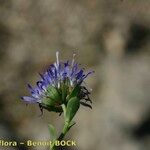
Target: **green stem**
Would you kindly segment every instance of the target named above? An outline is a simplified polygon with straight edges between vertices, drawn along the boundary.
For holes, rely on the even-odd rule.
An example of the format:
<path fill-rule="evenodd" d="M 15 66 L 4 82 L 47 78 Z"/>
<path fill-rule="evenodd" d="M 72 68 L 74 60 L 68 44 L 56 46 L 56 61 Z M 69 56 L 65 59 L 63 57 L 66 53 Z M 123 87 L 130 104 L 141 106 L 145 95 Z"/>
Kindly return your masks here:
<path fill-rule="evenodd" d="M 60 135 L 57 140 L 62 140 L 65 136 L 66 134 L 69 130 L 69 123 L 65 123 L 63 129 L 62 133 Z"/>
<path fill-rule="evenodd" d="M 68 122 L 65 122 L 63 129 L 61 133 L 57 139 L 55 139 L 59 141 L 63 140 L 63 139 L 67 133 L 69 131 L 70 127 Z M 52 145 L 53 146 L 49 149 L 52 150 L 57 150 L 57 147 L 54 145 L 56 144 Z"/>

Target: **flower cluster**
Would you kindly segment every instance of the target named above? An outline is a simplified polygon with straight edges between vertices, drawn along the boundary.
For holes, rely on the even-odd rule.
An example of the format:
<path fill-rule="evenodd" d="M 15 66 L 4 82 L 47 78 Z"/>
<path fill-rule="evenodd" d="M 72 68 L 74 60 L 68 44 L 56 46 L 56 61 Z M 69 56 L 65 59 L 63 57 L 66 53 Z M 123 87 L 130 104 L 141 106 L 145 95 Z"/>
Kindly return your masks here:
<path fill-rule="evenodd" d="M 22 100 L 27 103 L 38 103 L 41 109 L 41 110 L 46 109 L 50 111 L 60 112 L 61 113 L 63 111 L 61 106 L 63 103 L 66 107 L 68 102 L 72 97 L 77 97 L 79 100 L 80 104 L 91 108 L 91 101 L 89 97 L 90 93 L 90 91 L 84 86 L 83 85 L 84 81 L 87 77 L 89 75 L 93 73 L 93 71 L 91 71 L 85 74 L 84 68 L 80 68 L 80 64 L 76 63 L 74 58 L 75 54 L 74 53 L 72 61 L 60 62 L 59 59 L 59 52 L 56 52 L 56 61 L 54 64 L 50 65 L 46 72 L 44 74 L 40 74 L 41 79 L 37 82 L 37 86 L 33 88 L 30 84 L 28 84 L 28 88 L 31 94 L 31 96 L 24 96 L 23 95 Z"/>

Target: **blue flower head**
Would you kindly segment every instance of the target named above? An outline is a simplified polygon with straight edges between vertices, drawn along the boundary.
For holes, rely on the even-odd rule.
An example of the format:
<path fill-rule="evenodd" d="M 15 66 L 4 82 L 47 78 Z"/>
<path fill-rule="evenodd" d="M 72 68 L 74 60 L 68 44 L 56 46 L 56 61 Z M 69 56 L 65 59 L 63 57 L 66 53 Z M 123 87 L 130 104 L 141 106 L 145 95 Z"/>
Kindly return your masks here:
<path fill-rule="evenodd" d="M 56 61 L 55 63 L 50 65 L 46 72 L 44 74 L 40 74 L 41 79 L 38 81 L 36 87 L 33 88 L 30 84 L 28 84 L 28 88 L 31 94 L 31 96 L 24 96 L 23 95 L 22 100 L 27 103 L 38 103 L 41 109 L 41 110 L 46 109 L 50 111 L 59 112 L 61 113 L 63 111 L 61 107 L 63 103 L 66 107 L 67 105 L 69 100 L 74 97 L 78 97 L 79 103 L 83 105 L 91 108 L 91 101 L 89 97 L 90 93 L 90 91 L 83 85 L 84 81 L 87 77 L 88 76 L 94 72 L 92 71 L 86 73 L 82 67 L 81 69 L 79 64 L 75 62 L 75 55 L 74 53 L 72 61 L 60 62 L 59 59 L 59 52 L 56 52 Z"/>

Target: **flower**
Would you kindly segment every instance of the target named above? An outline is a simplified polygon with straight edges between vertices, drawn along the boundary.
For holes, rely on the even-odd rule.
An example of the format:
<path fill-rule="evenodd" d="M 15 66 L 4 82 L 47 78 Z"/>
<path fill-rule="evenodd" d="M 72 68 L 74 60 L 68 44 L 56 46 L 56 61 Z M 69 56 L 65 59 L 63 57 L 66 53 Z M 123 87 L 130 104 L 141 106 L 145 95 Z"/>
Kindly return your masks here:
<path fill-rule="evenodd" d="M 75 62 L 75 55 L 74 53 L 72 61 L 60 62 L 59 59 L 59 52 L 56 52 L 56 61 L 55 63 L 50 65 L 46 72 L 44 74 L 40 74 L 41 79 L 37 82 L 37 86 L 33 88 L 30 84 L 28 84 L 28 88 L 31 94 L 31 96 L 25 96 L 21 97 L 22 100 L 27 103 L 38 103 L 41 109 L 41 110 L 46 109 L 50 111 L 61 112 L 63 111 L 61 105 L 64 104 L 67 106 L 68 101 L 73 97 L 78 97 L 79 101 L 80 99 L 80 104 L 91 108 L 91 102 L 92 103 L 89 97 L 90 93 L 90 91 L 84 86 L 83 85 L 84 81 L 89 75 L 93 73 L 93 71 L 91 71 L 85 74 L 85 73 L 84 69 L 79 67 L 80 66 L 79 64 Z"/>

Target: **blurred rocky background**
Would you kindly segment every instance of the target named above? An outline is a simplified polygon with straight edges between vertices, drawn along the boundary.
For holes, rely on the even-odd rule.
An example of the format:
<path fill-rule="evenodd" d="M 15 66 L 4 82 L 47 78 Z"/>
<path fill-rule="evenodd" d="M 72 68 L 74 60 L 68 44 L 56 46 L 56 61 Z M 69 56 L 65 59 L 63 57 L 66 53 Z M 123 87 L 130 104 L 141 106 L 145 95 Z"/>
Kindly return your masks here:
<path fill-rule="evenodd" d="M 77 147 L 67 149 L 84 150 L 89 150 L 93 149 L 100 150 L 150 150 L 150 0 L 69 0 L 0 0 L 0 96 L 0 139 L 4 139 L 22 141 L 29 139 L 40 141 L 49 139 L 47 124 L 52 123 L 60 131 L 63 123 L 61 118 L 57 114 L 45 112 L 43 116 L 39 118 L 40 112 L 39 108 L 35 105 L 26 106 L 20 99 L 20 96 L 29 94 L 26 87 L 27 82 L 34 84 L 39 77 L 37 73 L 42 73 L 48 65 L 55 61 L 55 52 L 59 49 L 62 60 L 66 59 L 71 59 L 73 52 L 77 53 L 77 59 L 85 68 L 95 70 L 95 74 L 87 79 L 87 85 L 93 89 L 92 97 L 93 103 L 93 109 L 83 108 L 80 109 L 75 119 L 77 123 L 65 139 L 70 138 L 77 141 Z M 11 147 L 5 148 L 0 146 L 0 150 L 6 149 L 11 150 L 46 150 L 46 147 L 26 147 L 21 145 L 16 148 Z"/>

